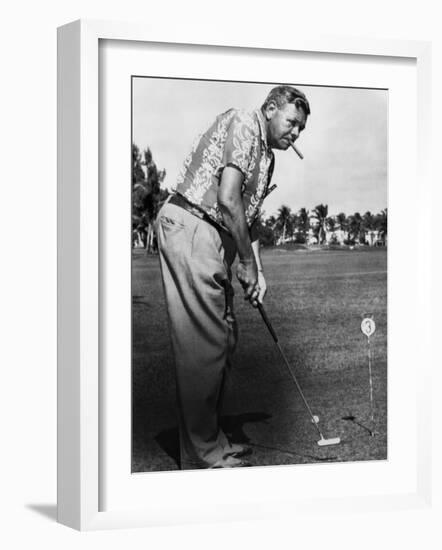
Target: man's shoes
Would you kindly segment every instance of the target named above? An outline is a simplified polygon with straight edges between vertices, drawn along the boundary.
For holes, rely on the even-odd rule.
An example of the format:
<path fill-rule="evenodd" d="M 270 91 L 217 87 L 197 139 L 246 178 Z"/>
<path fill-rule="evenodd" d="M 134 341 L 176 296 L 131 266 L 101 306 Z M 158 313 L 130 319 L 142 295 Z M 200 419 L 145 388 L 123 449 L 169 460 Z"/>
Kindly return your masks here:
<path fill-rule="evenodd" d="M 230 456 L 236 458 L 240 458 L 248 455 L 252 453 L 252 449 L 250 446 L 233 443 L 229 442 L 227 446 L 224 449 L 224 457 Z"/>
<path fill-rule="evenodd" d="M 211 469 L 227 468 L 244 467 L 248 467 L 252 465 L 249 462 L 236 458 L 231 455 L 226 455 L 221 459 L 216 462 L 216 463 L 209 467 Z"/>

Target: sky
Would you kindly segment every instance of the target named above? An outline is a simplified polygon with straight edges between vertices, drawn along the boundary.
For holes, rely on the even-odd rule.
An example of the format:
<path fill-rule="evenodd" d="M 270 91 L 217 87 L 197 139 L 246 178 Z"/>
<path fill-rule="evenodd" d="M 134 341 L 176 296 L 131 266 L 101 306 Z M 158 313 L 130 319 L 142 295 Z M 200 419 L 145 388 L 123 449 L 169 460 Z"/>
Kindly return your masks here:
<path fill-rule="evenodd" d="M 276 162 L 272 183 L 278 186 L 264 201 L 263 210 L 266 215 L 274 215 L 282 204 L 287 205 L 295 212 L 303 207 L 311 211 L 319 203 L 328 204 L 329 216 L 344 212 L 348 215 L 358 212 L 362 215 L 366 212 L 378 213 L 387 206 L 388 158 L 388 90 L 380 90 L 311 86 L 292 83 L 306 94 L 312 109 L 306 127 L 297 141 L 297 146 L 305 156 L 303 161 L 290 149 L 286 151 L 274 150 Z M 196 137 L 207 129 L 217 115 L 232 107 L 252 110 L 260 107 L 269 91 L 277 84 L 246 83 L 133 77 L 133 141 L 141 150 L 150 147 L 158 169 L 166 169 L 165 188 L 173 188 L 182 165 Z"/>

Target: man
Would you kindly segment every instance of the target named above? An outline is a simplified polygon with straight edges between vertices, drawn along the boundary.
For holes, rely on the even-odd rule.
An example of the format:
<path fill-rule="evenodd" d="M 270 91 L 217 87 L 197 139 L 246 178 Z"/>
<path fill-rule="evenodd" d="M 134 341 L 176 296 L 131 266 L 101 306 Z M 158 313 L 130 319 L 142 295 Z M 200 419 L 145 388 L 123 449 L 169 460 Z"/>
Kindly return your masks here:
<path fill-rule="evenodd" d="M 233 291 L 231 283 L 231 266 L 237 253 L 239 258 L 236 275 L 244 291 L 244 298 L 254 306 L 261 303 L 267 290 L 259 250 L 256 222 L 263 201 L 268 191 L 274 164 L 273 149 L 287 150 L 304 128 L 311 109 L 303 92 L 289 86 L 279 86 L 270 92 L 261 109 L 250 113 L 232 109 L 218 116 L 210 128 L 197 140 L 177 182 L 176 191 L 160 211 L 157 222 L 157 232 L 164 289 L 176 366 L 177 398 L 179 421 L 181 469 L 234 467 L 247 465 L 241 457 L 247 450 L 240 446 L 231 444 L 221 429 L 219 423 L 225 379 L 236 343 L 237 333 L 233 307 Z"/>

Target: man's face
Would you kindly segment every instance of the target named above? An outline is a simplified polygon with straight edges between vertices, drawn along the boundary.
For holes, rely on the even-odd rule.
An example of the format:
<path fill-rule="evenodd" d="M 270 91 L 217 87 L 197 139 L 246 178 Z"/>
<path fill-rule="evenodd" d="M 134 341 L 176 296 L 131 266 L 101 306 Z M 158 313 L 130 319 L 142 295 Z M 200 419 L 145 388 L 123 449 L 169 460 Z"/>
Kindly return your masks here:
<path fill-rule="evenodd" d="M 293 103 L 287 103 L 279 108 L 272 102 L 267 108 L 265 112 L 267 123 L 267 137 L 268 145 L 273 149 L 278 149 L 285 150 L 289 148 L 290 144 L 296 140 L 305 127 L 307 116 L 302 108 L 297 108 Z"/>

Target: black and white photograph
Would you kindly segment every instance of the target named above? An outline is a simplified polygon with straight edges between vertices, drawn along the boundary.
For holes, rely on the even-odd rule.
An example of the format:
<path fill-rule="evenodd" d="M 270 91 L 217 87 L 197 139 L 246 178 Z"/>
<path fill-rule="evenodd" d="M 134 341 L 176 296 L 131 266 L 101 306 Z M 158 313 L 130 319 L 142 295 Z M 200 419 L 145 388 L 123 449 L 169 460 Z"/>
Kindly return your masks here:
<path fill-rule="evenodd" d="M 295 82 L 245 82 L 164 78 L 141 75 L 132 77 L 132 179 L 130 236 L 131 240 L 132 338 L 132 473 L 143 472 L 273 466 L 387 460 L 387 396 L 388 90 L 324 86 Z"/>

